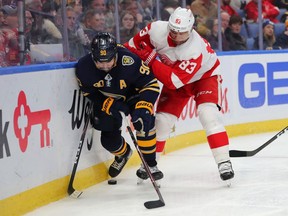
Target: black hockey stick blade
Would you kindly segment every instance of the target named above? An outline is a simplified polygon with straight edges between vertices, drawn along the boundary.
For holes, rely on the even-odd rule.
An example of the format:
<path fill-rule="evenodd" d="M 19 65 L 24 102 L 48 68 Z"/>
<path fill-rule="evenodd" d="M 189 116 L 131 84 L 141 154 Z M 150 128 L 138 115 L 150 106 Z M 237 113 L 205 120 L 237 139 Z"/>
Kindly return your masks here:
<path fill-rule="evenodd" d="M 144 203 L 144 206 L 148 209 L 152 209 L 161 207 L 165 206 L 165 203 L 159 199 L 159 200 L 152 201 L 148 201 Z"/>
<path fill-rule="evenodd" d="M 253 150 L 251 155 L 251 152 L 238 150 L 230 150 L 229 153 L 230 157 L 247 157 L 255 155 L 253 154 Z"/>
<path fill-rule="evenodd" d="M 235 150 L 230 150 L 229 153 L 230 157 L 249 157 L 253 156 L 259 152 L 275 140 L 280 136 L 285 133 L 288 129 L 288 126 L 287 126 L 263 144 L 261 146 L 254 150 L 249 151 Z"/>

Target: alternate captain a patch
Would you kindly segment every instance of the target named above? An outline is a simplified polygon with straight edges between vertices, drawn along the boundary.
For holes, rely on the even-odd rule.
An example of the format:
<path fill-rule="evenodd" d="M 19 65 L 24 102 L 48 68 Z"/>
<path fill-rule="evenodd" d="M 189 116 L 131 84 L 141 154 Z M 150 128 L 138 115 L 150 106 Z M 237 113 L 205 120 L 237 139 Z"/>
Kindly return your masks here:
<path fill-rule="evenodd" d="M 133 58 L 129 56 L 123 55 L 122 58 L 122 65 L 125 66 L 132 65 L 134 63 L 134 59 Z"/>

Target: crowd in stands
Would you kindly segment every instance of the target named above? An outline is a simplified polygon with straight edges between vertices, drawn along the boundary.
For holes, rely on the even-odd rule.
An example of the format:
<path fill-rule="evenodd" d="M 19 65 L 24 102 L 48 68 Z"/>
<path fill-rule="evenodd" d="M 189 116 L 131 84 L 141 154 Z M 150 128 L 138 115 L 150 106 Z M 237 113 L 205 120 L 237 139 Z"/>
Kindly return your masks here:
<path fill-rule="evenodd" d="M 145 26 L 149 23 L 157 19 L 168 20 L 171 13 L 179 6 L 183 5 L 183 0 L 159 0 L 160 12 L 160 18 L 156 8 L 155 0 L 118 0 L 117 10 L 119 16 L 115 16 L 115 0 L 67 0 L 67 4 L 63 10 L 60 0 L 25 0 L 25 15 L 24 19 L 25 31 L 25 45 L 24 60 L 19 58 L 19 21 L 17 4 L 17 0 L 0 0 L 0 67 L 14 66 L 18 65 L 27 64 L 46 63 L 40 61 L 31 54 L 35 51 L 41 49 L 36 45 L 47 44 L 54 48 L 52 45 L 62 44 L 67 36 L 69 48 L 68 52 L 63 55 L 60 61 L 74 61 L 89 52 L 90 41 L 99 32 L 106 31 L 119 36 L 119 43 L 125 43 Z M 258 0 L 221 0 L 221 7 L 220 20 L 218 20 L 218 9 L 217 0 L 185 0 L 186 7 L 191 9 L 195 17 L 195 21 L 194 29 L 205 39 L 210 43 L 213 49 L 225 51 L 238 50 L 259 50 L 259 25 L 262 25 L 263 43 L 263 50 L 280 49 L 288 49 L 288 0 L 262 0 L 262 15 L 260 21 L 258 11 Z M 47 50 L 41 50 L 37 53 L 43 53 Z M 221 41 L 217 36 L 221 35 Z M 217 32 L 221 29 L 221 34 Z M 220 23 L 221 28 L 217 27 Z M 219 41 L 222 42 L 219 47 Z"/>

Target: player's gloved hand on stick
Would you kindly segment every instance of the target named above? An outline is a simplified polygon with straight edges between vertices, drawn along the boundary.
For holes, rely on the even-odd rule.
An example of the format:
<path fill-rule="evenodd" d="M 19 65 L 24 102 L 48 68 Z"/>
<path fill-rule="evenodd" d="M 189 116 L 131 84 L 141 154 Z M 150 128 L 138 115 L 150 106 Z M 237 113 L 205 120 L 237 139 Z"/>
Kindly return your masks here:
<path fill-rule="evenodd" d="M 132 52 L 139 56 L 144 62 L 146 65 L 151 66 L 155 59 L 157 55 L 156 51 L 148 46 L 145 42 L 141 42 L 140 45 L 141 48 L 140 49 L 136 49 L 132 47 L 129 48 Z"/>
<path fill-rule="evenodd" d="M 120 115 L 120 111 L 125 113 L 125 115 L 128 115 L 129 113 L 129 108 L 127 104 L 122 101 L 116 100 L 114 98 L 108 97 L 109 98 L 105 99 L 102 105 L 102 111 L 109 115 L 113 115 L 115 117 L 119 117 Z"/>
<path fill-rule="evenodd" d="M 134 128 L 138 131 L 142 133 L 145 133 L 145 137 L 146 135 L 147 137 L 150 130 L 153 125 L 154 118 L 155 118 L 153 114 L 153 104 L 149 102 L 144 101 L 140 101 L 135 105 L 135 109 L 131 115 L 131 121 L 133 124 Z"/>

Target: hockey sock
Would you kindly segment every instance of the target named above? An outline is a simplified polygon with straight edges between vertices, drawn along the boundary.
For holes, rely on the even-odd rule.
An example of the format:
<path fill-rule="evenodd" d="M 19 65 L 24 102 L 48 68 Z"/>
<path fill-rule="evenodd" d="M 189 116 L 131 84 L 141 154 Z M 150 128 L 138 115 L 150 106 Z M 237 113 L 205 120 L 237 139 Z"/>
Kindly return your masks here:
<path fill-rule="evenodd" d="M 162 153 L 163 152 L 165 147 L 166 141 L 156 141 L 156 153 Z"/>

